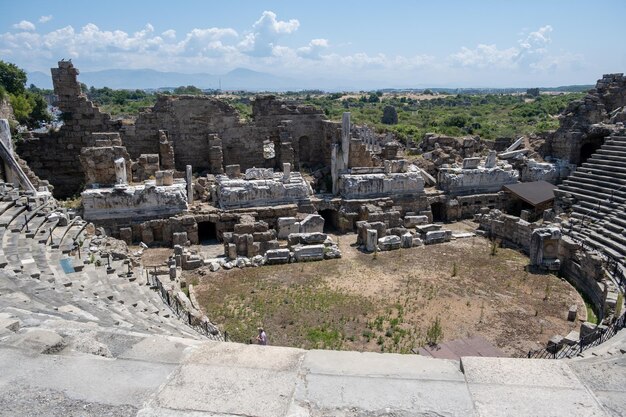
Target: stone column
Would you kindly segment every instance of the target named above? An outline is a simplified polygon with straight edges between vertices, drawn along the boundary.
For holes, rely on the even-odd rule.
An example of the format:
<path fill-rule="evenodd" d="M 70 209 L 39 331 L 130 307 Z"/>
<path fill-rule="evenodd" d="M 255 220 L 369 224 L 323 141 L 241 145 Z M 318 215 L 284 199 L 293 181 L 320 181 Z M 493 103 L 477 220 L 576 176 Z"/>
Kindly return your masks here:
<path fill-rule="evenodd" d="M 350 122 L 350 112 L 344 112 L 342 118 L 342 130 L 341 147 L 343 163 L 344 168 L 349 166 L 349 158 L 350 136 L 350 131 L 351 127 Z"/>
<path fill-rule="evenodd" d="M 366 249 L 368 252 L 372 252 L 376 251 L 378 239 L 378 234 L 377 230 L 373 229 L 367 229 Z"/>
<path fill-rule="evenodd" d="M 338 186 L 339 166 L 338 168 L 339 163 L 338 159 L 339 145 L 334 143 L 331 150 L 331 167 L 332 187 L 332 191 L 333 195 L 338 195 Z"/>
<path fill-rule="evenodd" d="M 497 152 L 493 150 L 490 150 L 485 163 L 485 168 L 493 168 L 496 166 L 497 158 Z"/>
<path fill-rule="evenodd" d="M 289 163 L 283 163 L 283 181 L 287 182 L 290 178 L 291 164 Z"/>
<path fill-rule="evenodd" d="M 193 183 L 192 170 L 192 166 L 190 165 L 186 165 L 186 170 L 187 192 L 187 196 L 188 204 L 192 204 L 193 202 Z"/>
<path fill-rule="evenodd" d="M 128 184 L 127 176 L 125 159 L 123 158 L 119 158 L 115 160 L 114 160 L 116 180 L 116 184 L 120 185 L 124 185 Z"/>

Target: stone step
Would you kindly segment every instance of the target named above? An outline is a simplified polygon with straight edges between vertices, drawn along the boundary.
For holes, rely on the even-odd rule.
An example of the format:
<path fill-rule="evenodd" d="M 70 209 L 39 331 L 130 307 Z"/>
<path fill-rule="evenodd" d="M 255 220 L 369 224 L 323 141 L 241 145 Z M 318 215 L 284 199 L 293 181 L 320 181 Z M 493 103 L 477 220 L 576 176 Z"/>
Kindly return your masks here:
<path fill-rule="evenodd" d="M 622 180 L 626 179 L 626 175 L 625 174 L 614 169 L 605 169 L 607 167 L 596 164 L 590 164 L 592 165 L 579 166 L 576 171 L 585 172 L 591 172 L 600 175 L 612 178 L 617 178 Z M 615 168 L 614 166 L 609 168 Z"/>
<path fill-rule="evenodd" d="M 42 216 L 45 219 L 46 210 L 50 208 L 49 202 L 46 202 L 28 211 L 28 209 L 15 219 L 14 223 L 14 227 L 19 228 L 19 230 L 24 230 L 27 224 L 29 230 L 33 229 L 31 222 L 37 217 L 41 218 Z"/>
<path fill-rule="evenodd" d="M 614 143 L 620 143 L 626 146 L 626 136 L 610 136 L 608 140 L 609 142 Z"/>
<path fill-rule="evenodd" d="M 15 219 L 18 216 L 26 210 L 26 205 L 18 205 L 19 203 L 12 206 L 6 210 L 0 217 L 0 227 L 4 227 L 11 230 L 11 224 Z"/>
<path fill-rule="evenodd" d="M 619 234 L 624 234 L 626 230 L 623 226 L 615 222 L 615 221 L 614 217 L 613 219 L 606 219 L 606 220 L 602 222 L 602 227 L 605 229 L 609 230 L 614 233 Z"/>
<path fill-rule="evenodd" d="M 606 195 L 608 200 L 615 201 L 614 197 L 618 197 L 622 199 L 626 199 L 626 186 L 622 190 L 620 187 L 610 186 L 605 186 L 597 184 L 597 181 L 592 182 L 585 179 L 577 179 L 568 179 L 563 181 L 563 184 L 558 188 L 562 188 L 563 185 L 570 187 L 574 187 L 583 190 L 587 190 L 598 193 Z"/>
<path fill-rule="evenodd" d="M 7 210 L 15 205 L 15 201 L 0 201 L 0 218 Z"/>
<path fill-rule="evenodd" d="M 622 244 L 621 243 L 602 234 L 594 231 L 590 231 L 589 235 L 590 239 L 598 243 L 604 247 L 612 249 L 611 253 L 617 255 L 616 258 L 621 259 L 626 255 L 626 245 Z"/>
<path fill-rule="evenodd" d="M 608 195 L 603 193 L 587 190 L 568 185 L 562 185 L 557 189 L 555 191 L 555 195 L 565 196 L 566 194 L 570 195 L 580 201 L 585 201 L 597 204 L 599 203 L 600 207 L 615 208 L 626 202 L 626 198 Z"/>
<path fill-rule="evenodd" d="M 600 170 L 607 173 L 607 175 L 618 175 L 622 177 L 626 175 L 626 167 L 622 165 L 613 165 L 602 162 L 602 163 L 586 162 L 582 164 L 582 168 L 584 168 Z"/>
<path fill-rule="evenodd" d="M 606 155 L 621 156 L 626 157 L 626 148 L 622 149 L 624 150 L 609 149 L 605 146 L 604 146 L 596 151 L 596 155 Z"/>
<path fill-rule="evenodd" d="M 626 229 L 626 218 L 617 216 L 610 216 L 606 221 L 615 225 L 618 225 L 623 228 Z M 625 211 L 623 207 L 620 211 L 622 213 L 626 212 L 626 209 Z"/>
<path fill-rule="evenodd" d="M 591 170 L 580 167 L 578 167 L 572 177 L 577 178 L 581 177 L 592 178 L 596 179 L 601 181 L 612 182 L 621 186 L 626 184 L 626 178 L 621 178 L 617 176 L 612 176 L 602 171 Z"/>
<path fill-rule="evenodd" d="M 594 154 L 585 162 L 597 164 L 612 166 L 623 167 L 626 162 L 626 157 L 606 155 L 602 155 Z"/>
<path fill-rule="evenodd" d="M 623 180 L 623 183 L 617 181 L 616 182 L 614 178 L 599 176 L 593 174 L 589 175 L 586 173 L 579 173 L 577 172 L 572 175 L 565 181 L 584 183 L 604 187 L 612 191 L 619 191 L 626 194 L 626 180 Z"/>

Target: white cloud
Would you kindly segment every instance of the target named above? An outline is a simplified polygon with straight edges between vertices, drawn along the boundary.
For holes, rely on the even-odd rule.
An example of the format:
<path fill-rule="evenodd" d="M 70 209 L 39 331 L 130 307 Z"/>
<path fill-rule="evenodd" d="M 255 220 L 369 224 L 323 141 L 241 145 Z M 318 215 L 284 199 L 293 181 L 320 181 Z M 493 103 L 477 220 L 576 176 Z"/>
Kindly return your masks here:
<path fill-rule="evenodd" d="M 327 39 L 312 39 L 307 46 L 299 48 L 297 50 L 298 55 L 308 58 L 313 59 L 317 59 L 321 58 L 321 53 L 328 51 L 329 43 Z"/>
<path fill-rule="evenodd" d="M 277 20 L 277 15 L 271 11 L 264 11 L 261 17 L 253 24 L 251 32 L 246 34 L 238 46 L 240 50 L 252 56 L 263 57 L 272 56 L 274 48 L 278 46 L 277 42 L 280 36 L 290 34 L 297 30 L 300 24 L 297 19 L 291 19 L 288 21 L 281 21 Z"/>
<path fill-rule="evenodd" d="M 581 64 L 583 57 L 578 54 L 563 53 L 556 55 L 550 52 L 549 45 L 552 41 L 550 36 L 554 28 L 550 25 L 545 25 L 537 30 L 521 34 L 522 38 L 518 40 L 517 45 L 508 48 L 500 49 L 494 44 L 480 44 L 472 49 L 463 46 L 460 51 L 449 56 L 448 59 L 452 66 L 468 68 L 485 69 L 514 69 L 536 71 L 548 71 L 567 67 L 572 68 Z"/>
<path fill-rule="evenodd" d="M 51 15 L 45 15 L 47 16 L 42 16 L 38 19 L 39 23 L 44 23 L 48 22 L 53 19 L 53 16 Z"/>
<path fill-rule="evenodd" d="M 13 25 L 13 28 L 25 31 L 35 31 L 35 26 L 32 22 L 25 20 L 20 21 L 20 22 Z"/>
<path fill-rule="evenodd" d="M 396 55 L 352 50 L 350 42 L 337 44 L 326 38 L 315 38 L 296 46 L 288 46 L 284 39 L 294 35 L 301 23 L 296 19 L 280 20 L 274 12 L 266 11 L 246 28 L 220 27 L 198 28 L 178 33 L 172 29 L 157 31 L 150 22 L 137 31 L 105 30 L 92 23 L 79 27 L 67 26 L 43 33 L 36 32 L 34 24 L 21 22 L 11 31 L 0 34 L 0 56 L 30 70 L 42 70 L 51 66 L 61 58 L 73 58 L 78 66 L 85 71 L 112 68 L 150 68 L 167 71 L 224 73 L 237 67 L 244 67 L 259 71 L 306 79 L 325 77 L 336 79 L 377 79 L 388 85 L 412 80 L 419 83 L 427 82 L 426 75 L 445 83 L 451 78 L 485 74 L 489 69 L 508 76 L 509 71 L 518 70 L 518 74 L 555 73 L 564 68 L 574 68 L 582 62 L 582 56 L 562 51 L 557 54 L 550 51 L 553 28 L 547 25 L 533 31 L 524 31 L 513 45 L 479 44 L 474 47 L 462 47 L 454 54 L 440 58 L 424 54 Z"/>
<path fill-rule="evenodd" d="M 490 45 L 480 44 L 475 48 L 471 49 L 464 47 L 457 53 L 450 56 L 453 65 L 464 67 L 484 68 L 488 67 L 505 68 L 510 68 L 515 67 L 515 62 L 520 51 L 515 47 L 504 49 L 498 49 L 495 44 Z"/>
<path fill-rule="evenodd" d="M 176 36 L 176 31 L 172 29 L 162 32 L 161 36 L 162 35 L 165 38 L 170 39 L 174 39 Z"/>

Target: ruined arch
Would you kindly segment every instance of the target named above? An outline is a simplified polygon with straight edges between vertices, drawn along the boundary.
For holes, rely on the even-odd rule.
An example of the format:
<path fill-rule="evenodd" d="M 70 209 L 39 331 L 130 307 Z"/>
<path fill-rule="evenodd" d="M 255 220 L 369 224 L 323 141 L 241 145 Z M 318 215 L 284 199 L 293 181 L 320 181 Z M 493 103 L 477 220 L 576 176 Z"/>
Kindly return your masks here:
<path fill-rule="evenodd" d="M 582 142 L 577 154 L 576 155 L 576 165 L 580 166 L 590 158 L 604 143 L 604 137 L 600 136 L 592 136 L 587 138 Z"/>

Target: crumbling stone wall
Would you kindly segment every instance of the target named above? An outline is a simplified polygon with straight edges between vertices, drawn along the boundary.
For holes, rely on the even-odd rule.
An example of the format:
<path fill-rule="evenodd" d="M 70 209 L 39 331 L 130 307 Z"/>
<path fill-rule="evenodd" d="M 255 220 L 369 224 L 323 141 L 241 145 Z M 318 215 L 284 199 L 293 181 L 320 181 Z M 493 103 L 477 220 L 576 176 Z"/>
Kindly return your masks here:
<path fill-rule="evenodd" d="M 426 134 L 419 146 L 423 159 L 417 161 L 419 166 L 431 175 L 436 176 L 439 167 L 445 164 L 449 164 L 460 163 L 463 159 L 478 156 L 487 152 L 490 145 L 479 137 L 469 137 L 459 138 L 442 135 L 432 134 Z"/>
<path fill-rule="evenodd" d="M 236 109 L 221 100 L 206 96 L 160 96 L 153 108 L 140 113 L 133 129 L 127 129 L 121 134 L 132 158 L 136 158 L 139 154 L 159 153 L 160 130 L 167 131 L 167 139 L 173 146 L 176 169 L 183 170 L 188 164 L 198 171 L 206 170 L 211 173 L 219 173 L 222 165 L 238 164 L 244 169 L 253 167 L 280 168 L 283 162 L 300 162 L 300 153 L 307 165 L 323 164 L 325 160 L 324 149 L 328 154 L 324 124 L 326 118 L 322 111 L 309 106 L 288 105 L 272 96 L 257 97 L 253 103 L 252 121 L 248 123 L 242 121 Z M 263 145 L 268 142 L 273 143 L 277 152 L 274 158 L 264 159 Z"/>
<path fill-rule="evenodd" d="M 54 91 L 58 99 L 57 105 L 63 113 L 64 125 L 60 128 L 59 132 L 41 135 L 19 142 L 16 149 L 19 154 L 39 177 L 49 180 L 54 187 L 54 192 L 57 197 L 69 197 L 80 191 L 84 182 L 84 173 L 79 157 L 82 147 L 96 146 L 93 132 L 117 132 L 121 127 L 121 122 L 112 121 L 109 114 L 103 113 L 81 92 L 80 85 L 77 79 L 79 72 L 70 61 L 60 61 L 57 68 L 51 69 Z"/>
<path fill-rule="evenodd" d="M 120 134 L 131 158 L 136 159 L 143 154 L 156 154 L 160 156 L 165 169 L 174 168 L 183 172 L 186 165 L 191 165 L 195 171 L 206 171 L 213 174 L 222 173 L 223 165 L 238 164 L 244 169 L 258 167 L 281 169 L 284 161 L 299 167 L 302 156 L 302 166 L 330 165 L 330 144 L 337 140 L 338 123 L 329 122 L 322 111 L 311 106 L 302 106 L 284 102 L 272 96 L 258 97 L 254 102 L 251 122 L 243 121 L 237 110 L 223 101 L 208 96 L 160 96 L 154 107 L 141 112 L 135 123 L 130 125 L 111 120 L 110 115 L 103 113 L 82 94 L 77 77 L 79 73 L 70 61 L 60 61 L 57 68 L 52 69 L 53 82 L 65 123 L 59 132 L 26 140 L 19 145 L 18 152 L 41 178 L 50 178 L 58 197 L 66 197 L 81 191 L 85 174 L 78 158 L 82 148 L 97 146 L 91 134 L 97 132 L 114 132 Z M 268 159 L 263 147 L 269 143 L 273 145 L 276 154 Z"/>
<path fill-rule="evenodd" d="M 119 146 L 107 146 L 103 147 L 86 147 L 81 150 L 80 159 L 85 175 L 85 185 L 94 184 L 111 185 L 116 184 L 116 177 L 114 160 L 121 158 L 125 159 L 126 163 L 127 178 L 131 178 L 131 173 L 128 153 L 125 147 Z"/>
<path fill-rule="evenodd" d="M 0 119 L 6 119 L 10 121 L 15 121 L 15 119 L 12 106 L 11 105 L 8 96 L 5 96 L 0 98 Z"/>
<path fill-rule="evenodd" d="M 605 137 L 610 135 L 614 129 L 614 124 L 626 120 L 626 77 L 622 74 L 606 74 L 596 84 L 595 88 L 591 89 L 583 99 L 572 102 L 561 115 L 559 128 L 547 142 L 547 153 L 556 158 L 562 159 L 574 164 L 579 164 L 582 147 L 588 143 L 593 143 L 599 146 Z"/>

